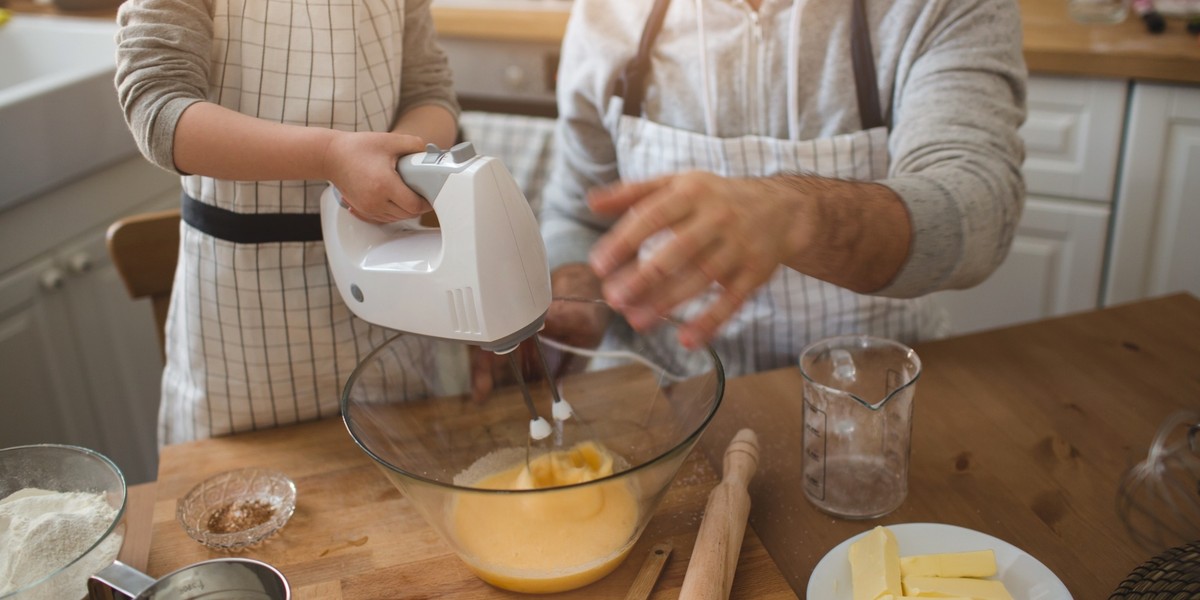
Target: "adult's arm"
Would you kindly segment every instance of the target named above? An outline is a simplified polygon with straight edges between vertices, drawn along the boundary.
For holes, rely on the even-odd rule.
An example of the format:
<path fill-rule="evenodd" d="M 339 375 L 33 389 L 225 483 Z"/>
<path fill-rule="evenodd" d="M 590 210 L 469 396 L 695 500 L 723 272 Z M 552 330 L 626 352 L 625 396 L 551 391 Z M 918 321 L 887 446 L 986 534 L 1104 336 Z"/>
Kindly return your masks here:
<path fill-rule="evenodd" d="M 935 2 L 915 19 L 913 49 L 900 52 L 889 145 L 893 163 L 888 178 L 873 183 L 784 174 L 766 178 L 724 180 L 692 174 L 622 185 L 592 194 L 591 209 L 615 217 L 635 207 L 593 250 L 591 263 L 602 277 L 615 279 L 605 289 L 610 297 L 635 300 L 677 274 L 677 270 L 691 262 L 738 295 L 746 295 L 780 264 L 861 293 L 907 298 L 943 289 L 971 287 L 986 278 L 1005 258 L 1023 205 L 1024 183 L 1019 169 L 1025 153 L 1017 131 L 1025 116 L 1025 67 L 1021 54 L 1019 15 L 1012 0 Z M 677 238 L 642 266 L 632 264 L 642 241 L 663 228 L 672 228 Z M 680 299 L 668 293 L 664 302 Z"/>
<path fill-rule="evenodd" d="M 987 277 L 1006 256 L 1025 194 L 1020 169 L 1024 151 L 1017 130 L 1025 115 L 1025 67 L 1021 54 L 1019 13 L 1013 0 L 942 0 L 904 9 L 882 2 L 871 3 L 876 18 L 884 89 L 892 89 L 891 174 L 880 182 L 841 181 L 788 175 L 752 180 L 697 180 L 696 173 L 678 177 L 675 193 L 708 199 L 716 207 L 723 196 L 728 200 L 709 222 L 722 225 L 712 236 L 733 249 L 760 248 L 723 263 L 744 278 L 747 272 L 768 273 L 780 264 L 861 292 L 898 297 L 916 296 L 942 289 L 970 287 Z M 589 186 L 610 183 L 616 176 L 615 162 L 598 110 L 608 86 L 585 67 L 560 93 L 561 131 L 569 133 L 575 144 L 561 144 L 560 178 L 548 194 L 542 223 L 554 261 L 580 262 L 620 211 L 638 203 L 627 197 L 647 192 L 623 186 L 594 194 L 591 206 L 605 215 L 593 215 L 579 198 Z M 668 226 L 664 219 L 681 217 L 639 206 L 634 218 L 627 213 L 614 233 L 637 231 L 611 243 L 600 241 L 592 263 L 608 278 L 605 293 L 612 300 L 637 304 L 640 290 L 621 290 L 621 286 L 686 274 L 665 268 L 688 261 L 647 262 L 636 276 L 628 276 L 631 259 L 647 232 Z M 677 235 L 679 255 L 704 267 L 704 241 Z M 738 208 L 753 208 L 744 217 L 750 235 L 739 235 L 729 219 Z M 836 24 L 843 14 L 805 14 L 811 25 Z M 725 313 L 735 307 L 754 285 L 744 286 L 725 299 Z M 601 49 L 610 33 L 591 40 L 581 34 L 573 41 Z M 695 288 L 721 278 L 711 272 L 705 281 L 693 278 L 679 285 Z M 744 207 L 747 196 L 768 199 L 762 206 Z M 659 299 L 676 300 L 679 293 L 659 289 Z M 746 265 L 750 259 L 762 261 L 760 270 Z M 582 57 L 569 64 L 588 67 L 588 60 Z M 564 59 L 570 58 L 570 43 L 564 45 Z M 671 205 L 695 206 L 693 199 Z M 625 226 L 629 220 L 642 222 L 642 226 Z M 818 5 L 812 11 L 836 10 Z M 613 274 L 624 265 L 626 275 Z M 591 61 L 604 54 L 594 50 Z"/>
<path fill-rule="evenodd" d="M 985 280 L 1006 257 L 1024 204 L 1025 184 L 1021 170 L 1025 148 L 1018 131 L 1026 116 L 1027 69 L 1023 58 L 1021 20 L 1016 0 L 942 0 L 917 22 L 921 35 L 908 44 L 916 50 L 903 54 L 897 69 L 889 150 L 892 157 L 890 176 L 880 183 L 894 190 L 904 202 L 914 230 L 908 259 L 890 283 L 872 293 L 892 297 L 915 297 L 939 290 L 968 288 Z"/>

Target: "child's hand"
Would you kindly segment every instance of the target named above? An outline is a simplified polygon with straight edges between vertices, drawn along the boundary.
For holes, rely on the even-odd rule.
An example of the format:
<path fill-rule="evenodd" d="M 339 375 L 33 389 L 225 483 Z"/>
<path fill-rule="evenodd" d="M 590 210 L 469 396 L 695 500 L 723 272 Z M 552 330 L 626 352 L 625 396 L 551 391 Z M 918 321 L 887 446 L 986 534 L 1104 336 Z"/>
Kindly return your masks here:
<path fill-rule="evenodd" d="M 385 223 L 412 218 L 431 210 L 429 202 L 408 188 L 396 170 L 397 160 L 404 155 L 424 151 L 425 143 L 420 137 L 394 133 L 366 132 L 348 132 L 335 136 L 326 149 L 325 162 L 327 177 L 337 188 L 355 216 L 368 222 Z"/>

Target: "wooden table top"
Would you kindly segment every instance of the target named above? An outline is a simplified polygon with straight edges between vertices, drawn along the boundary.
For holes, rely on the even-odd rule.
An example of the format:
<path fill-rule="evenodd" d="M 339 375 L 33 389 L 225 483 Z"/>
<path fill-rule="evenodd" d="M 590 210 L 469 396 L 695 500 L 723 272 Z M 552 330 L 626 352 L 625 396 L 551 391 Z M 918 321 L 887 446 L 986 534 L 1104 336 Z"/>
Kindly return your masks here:
<path fill-rule="evenodd" d="M 816 563 L 840 541 L 876 525 L 931 522 L 959 525 L 1000 538 L 1032 555 L 1056 574 L 1077 600 L 1106 599 L 1133 569 L 1158 553 L 1136 544 L 1116 512 L 1118 481 L 1129 467 L 1144 459 L 1159 426 L 1170 414 L 1182 409 L 1200 410 L 1200 298 L 1177 295 L 1143 302 L 917 345 L 924 369 L 916 386 L 909 496 L 900 508 L 879 520 L 839 521 L 816 511 L 804 498 L 799 467 L 802 379 L 797 368 L 768 372 L 731 381 L 720 413 L 700 443 L 711 452 L 724 445 L 741 426 L 757 430 L 764 450 L 758 476 L 751 484 L 751 522 L 778 565 L 801 596 Z"/>
<path fill-rule="evenodd" d="M 175 518 L 176 502 L 205 478 L 225 470 L 253 466 L 279 469 L 294 480 L 297 490 L 296 512 L 282 530 L 264 542 L 238 554 L 259 559 L 276 567 L 289 579 L 295 599 L 358 600 L 389 598 L 464 598 L 483 600 L 525 597 L 489 586 L 474 576 L 374 463 L 353 441 L 339 417 L 317 422 L 166 447 L 161 453 L 146 572 L 157 577 L 190 564 L 226 554 L 209 550 L 188 537 Z M 720 477 L 699 451 L 690 454 L 628 557 L 611 575 L 576 591 L 543 596 L 567 599 L 622 598 L 632 586 L 644 561 L 657 543 L 668 543 L 673 549 L 649 599 L 670 600 L 678 598 L 709 493 Z M 742 547 L 731 598 L 746 600 L 793 600 L 797 597 L 752 530 L 748 531 Z"/>
<path fill-rule="evenodd" d="M 1122 473 L 1143 458 L 1160 424 L 1177 409 L 1200 409 L 1200 298 L 1183 294 L 917 345 L 924 369 L 917 385 L 909 497 L 899 509 L 883 518 L 865 521 L 837 520 L 817 511 L 803 496 L 799 471 L 802 378 L 791 368 L 731 380 L 722 406 L 700 443 L 705 455 L 717 457 L 739 427 L 751 427 L 758 433 L 764 457 L 751 487 L 752 501 L 748 570 L 739 567 L 739 578 L 772 586 L 775 566 L 801 598 L 817 561 L 840 542 L 879 523 L 938 522 L 970 528 L 1005 540 L 1040 560 L 1061 579 L 1076 599 L 1106 598 L 1135 567 L 1157 553 L 1136 544 L 1115 511 L 1117 488 Z M 357 452 L 344 434 L 320 423 L 297 427 L 298 437 L 281 430 L 165 448 L 168 466 L 175 456 L 207 456 L 206 462 L 193 461 L 187 474 L 174 473 L 138 490 L 157 488 L 147 572 L 160 575 L 187 562 L 212 556 L 187 539 L 173 519 L 175 500 L 206 473 L 249 463 L 271 464 L 286 460 L 300 436 L 313 448 L 335 456 Z M 333 569 L 364 568 L 335 537 L 320 551 L 345 554 L 337 567 L 314 560 L 295 564 L 295 577 L 308 592 L 330 592 L 318 584 Z M 671 497 L 692 503 L 713 483 L 717 477 L 705 461 L 691 460 L 673 487 Z M 688 519 L 667 518 L 664 533 L 686 546 L 698 525 L 694 512 Z M 665 573 L 656 598 L 677 595 L 685 566 L 677 563 Z M 333 500 L 348 480 L 318 479 L 308 482 L 323 503 Z M 394 508 L 400 496 L 382 486 L 364 488 Z M 760 538 L 774 565 L 755 559 Z M 777 593 L 742 590 L 740 597 L 758 598 Z M 433 561 L 427 569 L 452 569 L 453 562 Z M 298 511 L 291 529 L 313 517 Z M 127 550 L 138 545 L 132 526 Z M 131 520 L 148 512 L 131 508 Z M 187 448 L 204 448 L 206 453 L 192 455 Z M 300 552 L 293 548 L 271 558 Z"/>

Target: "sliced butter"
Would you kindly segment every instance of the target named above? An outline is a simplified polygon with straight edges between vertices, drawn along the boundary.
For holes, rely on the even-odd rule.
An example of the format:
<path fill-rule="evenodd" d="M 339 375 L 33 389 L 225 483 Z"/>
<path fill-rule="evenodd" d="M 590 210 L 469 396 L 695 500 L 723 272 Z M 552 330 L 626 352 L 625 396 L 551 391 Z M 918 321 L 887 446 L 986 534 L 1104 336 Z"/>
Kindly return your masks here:
<path fill-rule="evenodd" d="M 901 576 L 928 576 L 948 578 L 971 577 L 990 577 L 997 574 L 997 564 L 992 549 L 966 552 L 931 554 L 909 556 L 900 558 Z"/>
<path fill-rule="evenodd" d="M 903 596 L 899 562 L 899 551 L 896 539 L 891 531 L 881 526 L 877 526 L 863 537 L 850 545 L 849 558 L 851 567 L 853 600 L 878 600 L 887 595 L 898 597 Z"/>
<path fill-rule="evenodd" d="M 949 578 L 918 576 L 903 577 L 903 586 L 905 595 L 919 597 L 966 597 L 978 600 L 1013 600 L 1001 581 L 969 578 Z"/>

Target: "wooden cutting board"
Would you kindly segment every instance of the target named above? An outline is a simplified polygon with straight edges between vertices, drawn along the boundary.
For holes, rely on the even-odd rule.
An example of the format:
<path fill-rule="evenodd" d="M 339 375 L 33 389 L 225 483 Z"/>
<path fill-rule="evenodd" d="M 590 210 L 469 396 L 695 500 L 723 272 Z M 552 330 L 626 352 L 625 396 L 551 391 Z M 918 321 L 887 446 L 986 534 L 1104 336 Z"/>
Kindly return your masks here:
<path fill-rule="evenodd" d="M 349 600 L 395 598 L 495 599 L 529 597 L 493 588 L 474 577 L 352 439 L 339 418 L 301 425 L 165 447 L 161 453 L 147 573 L 157 578 L 185 565 L 227 554 L 209 550 L 188 537 L 175 518 L 176 502 L 201 480 L 225 470 L 248 467 L 268 467 L 282 470 L 296 482 L 298 507 L 288 524 L 274 537 L 239 554 L 273 564 L 289 579 L 296 599 Z M 662 600 L 677 598 L 709 492 L 720 478 L 698 447 L 684 464 L 639 541 L 624 563 L 608 577 L 574 592 L 546 596 L 550 598 L 623 598 L 655 543 L 669 542 L 674 548 L 651 598 Z M 768 600 L 797 598 L 752 529 L 747 530 L 731 598 Z"/>

